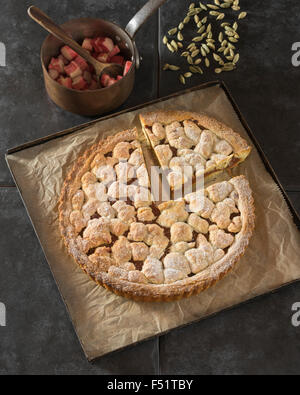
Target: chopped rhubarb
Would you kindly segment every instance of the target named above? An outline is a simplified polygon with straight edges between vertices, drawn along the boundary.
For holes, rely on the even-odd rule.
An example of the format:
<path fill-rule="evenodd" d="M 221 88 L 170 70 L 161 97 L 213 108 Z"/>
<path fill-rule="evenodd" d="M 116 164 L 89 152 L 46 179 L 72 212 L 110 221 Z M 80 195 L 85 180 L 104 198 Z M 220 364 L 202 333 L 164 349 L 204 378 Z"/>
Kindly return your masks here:
<path fill-rule="evenodd" d="M 101 84 L 103 87 L 107 87 L 109 83 L 109 80 L 112 78 L 107 74 L 103 73 L 101 77 Z"/>
<path fill-rule="evenodd" d="M 113 51 L 114 47 L 115 46 L 113 40 L 107 37 L 106 37 L 102 43 L 102 48 L 103 46 L 104 50 L 103 52 L 111 53 Z"/>
<path fill-rule="evenodd" d="M 114 45 L 113 41 L 109 38 L 107 38 L 99 37 L 91 41 L 94 48 L 95 52 L 101 53 L 106 52 L 104 53 L 109 53 L 114 49 Z"/>
<path fill-rule="evenodd" d="M 129 71 L 132 65 L 132 62 L 131 61 L 127 61 L 125 64 L 124 71 L 124 75 L 123 73 L 124 77 Z"/>
<path fill-rule="evenodd" d="M 61 53 L 64 57 L 70 61 L 72 61 L 74 59 L 79 55 L 68 46 L 65 46 L 61 48 Z"/>
<path fill-rule="evenodd" d="M 58 80 L 59 83 L 64 86 L 70 89 L 72 89 L 72 79 L 68 77 L 66 78 L 65 79 L 62 75 Z"/>
<path fill-rule="evenodd" d="M 83 76 L 83 77 L 85 80 L 86 81 L 90 84 L 92 80 L 92 76 L 90 72 L 88 71 L 84 71 Z"/>
<path fill-rule="evenodd" d="M 120 53 L 120 49 L 117 45 L 115 46 L 114 46 L 113 50 L 109 53 L 109 57 L 111 58 L 115 56 Z"/>
<path fill-rule="evenodd" d="M 82 76 L 79 76 L 73 79 L 73 83 L 72 85 L 73 89 L 79 90 L 83 90 L 87 89 L 88 85 L 87 83 Z"/>
<path fill-rule="evenodd" d="M 59 76 L 60 75 L 58 71 L 54 69 L 49 69 L 49 73 L 50 77 L 54 80 L 56 80 Z"/>
<path fill-rule="evenodd" d="M 108 82 L 108 85 L 106 86 L 110 86 L 116 83 L 118 81 L 116 79 L 112 78 L 110 78 Z"/>
<path fill-rule="evenodd" d="M 90 84 L 88 89 L 91 90 L 95 90 L 99 88 L 99 87 L 98 83 L 94 80 L 92 79 L 91 83 Z"/>
<path fill-rule="evenodd" d="M 84 71 L 89 69 L 88 63 L 80 56 L 77 56 L 74 60 L 75 63 L 78 64 L 78 65 L 81 69 L 82 70 Z"/>
<path fill-rule="evenodd" d="M 92 43 L 93 47 L 95 52 L 99 54 L 100 53 L 104 52 L 103 49 L 102 44 L 104 40 L 103 38 L 99 37 L 94 39 L 93 38 Z"/>
<path fill-rule="evenodd" d="M 86 49 L 96 59 L 102 63 L 113 63 L 124 67 L 124 74 L 113 78 L 107 74 L 103 74 L 101 77 L 101 81 L 99 83 L 94 67 L 79 55 L 67 45 L 63 46 L 60 50 L 60 53 L 57 58 L 52 58 L 48 68 L 49 76 L 63 86 L 71 89 L 82 90 L 94 90 L 110 86 L 121 80 L 128 72 L 132 66 L 132 62 L 125 59 L 121 52 L 119 46 L 115 44 L 111 38 L 107 37 L 96 37 L 94 38 L 85 38 L 82 42 L 82 48 Z"/>
<path fill-rule="evenodd" d="M 49 69 L 53 69 L 57 71 L 61 74 L 64 72 L 64 64 L 62 60 L 63 59 L 56 58 L 52 58 L 50 63 L 49 65 Z"/>
<path fill-rule="evenodd" d="M 98 61 L 104 63 L 108 62 L 108 57 L 109 57 L 107 53 L 102 53 L 98 55 L 97 58 Z"/>
<path fill-rule="evenodd" d="M 111 63 L 115 63 L 120 65 L 123 66 L 124 62 L 124 58 L 121 56 L 114 56 L 110 58 L 109 61 Z"/>
<path fill-rule="evenodd" d="M 84 39 L 84 40 L 82 44 L 82 47 L 87 50 L 91 52 L 93 51 L 93 47 L 92 40 L 93 39 L 88 38 Z"/>
<path fill-rule="evenodd" d="M 73 61 L 67 66 L 65 66 L 65 72 L 73 79 L 81 75 L 82 75 L 82 71 L 78 64 Z"/>
<path fill-rule="evenodd" d="M 63 61 L 64 65 L 68 65 L 69 64 L 69 60 L 66 58 L 61 54 L 57 57 Z"/>

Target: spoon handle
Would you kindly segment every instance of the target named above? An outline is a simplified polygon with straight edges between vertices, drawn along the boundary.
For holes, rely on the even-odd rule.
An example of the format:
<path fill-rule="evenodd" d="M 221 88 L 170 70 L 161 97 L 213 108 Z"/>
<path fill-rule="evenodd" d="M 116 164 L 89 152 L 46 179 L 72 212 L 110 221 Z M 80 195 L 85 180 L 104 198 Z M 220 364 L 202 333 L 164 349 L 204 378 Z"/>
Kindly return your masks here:
<path fill-rule="evenodd" d="M 46 30 L 54 36 L 63 42 L 75 51 L 82 57 L 87 61 L 92 64 L 99 74 L 104 68 L 107 67 L 107 64 L 102 64 L 94 59 L 90 54 L 90 53 L 83 48 L 75 41 L 60 27 L 53 22 L 45 13 L 35 6 L 31 6 L 28 10 L 28 14 L 33 20 L 39 24 Z"/>

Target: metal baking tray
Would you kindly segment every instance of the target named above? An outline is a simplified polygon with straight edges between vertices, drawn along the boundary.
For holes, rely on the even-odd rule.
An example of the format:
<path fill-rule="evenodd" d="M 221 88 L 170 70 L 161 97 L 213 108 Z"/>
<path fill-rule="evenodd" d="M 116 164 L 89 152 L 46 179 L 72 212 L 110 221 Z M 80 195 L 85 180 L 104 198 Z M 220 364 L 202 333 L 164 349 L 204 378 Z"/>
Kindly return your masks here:
<path fill-rule="evenodd" d="M 299 230 L 300 226 L 300 218 L 278 178 L 275 172 L 252 131 L 240 111 L 227 86 L 220 80 L 215 81 L 199 85 L 152 101 L 106 116 L 60 132 L 24 144 L 8 150 L 6 154 L 6 160 L 22 199 L 22 191 L 16 180 L 14 173 L 9 164 L 9 156 L 18 152 L 25 151 L 30 148 L 37 146 L 41 146 L 49 141 L 78 132 L 105 120 L 113 118 L 120 115 L 128 113 L 132 111 L 141 110 L 149 105 L 159 103 L 187 93 L 212 87 L 220 87 L 225 93 L 246 132 L 248 133 L 249 139 L 256 148 L 267 170 L 280 190 L 288 206 L 294 222 Z M 23 200 L 24 205 L 30 217 L 25 201 Z M 40 243 L 43 249 L 38 233 L 36 232 L 37 237 Z M 241 304 L 241 302 L 229 308 L 235 307 Z M 203 318 L 192 321 L 196 322 L 208 317 Z M 31 218 L 30 219 L 34 228 L 35 228 Z M 165 333 L 160 333 L 159 336 Z"/>

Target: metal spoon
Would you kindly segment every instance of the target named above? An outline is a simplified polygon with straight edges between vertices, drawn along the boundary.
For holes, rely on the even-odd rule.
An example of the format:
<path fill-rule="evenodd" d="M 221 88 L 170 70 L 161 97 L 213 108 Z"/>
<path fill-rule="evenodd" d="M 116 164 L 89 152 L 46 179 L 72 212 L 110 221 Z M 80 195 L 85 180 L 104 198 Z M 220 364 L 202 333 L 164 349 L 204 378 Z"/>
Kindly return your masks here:
<path fill-rule="evenodd" d="M 118 75 L 123 75 L 123 68 L 121 65 L 110 63 L 101 63 L 91 56 L 89 52 L 83 48 L 75 41 L 62 29 L 51 20 L 45 13 L 35 6 L 31 6 L 28 10 L 28 13 L 31 18 L 54 36 L 63 42 L 71 48 L 76 52 L 89 63 L 94 67 L 97 77 L 98 81 L 100 80 L 101 76 L 104 71 L 114 77 Z"/>

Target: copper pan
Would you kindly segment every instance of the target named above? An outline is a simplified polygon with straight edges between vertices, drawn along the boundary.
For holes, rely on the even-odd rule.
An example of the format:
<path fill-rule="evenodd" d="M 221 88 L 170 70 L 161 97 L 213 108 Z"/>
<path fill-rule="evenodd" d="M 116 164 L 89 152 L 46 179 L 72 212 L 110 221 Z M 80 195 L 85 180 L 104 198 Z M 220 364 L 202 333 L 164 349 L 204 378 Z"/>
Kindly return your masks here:
<path fill-rule="evenodd" d="M 100 115 L 114 110 L 124 103 L 131 93 L 134 85 L 135 77 L 135 71 L 139 68 L 140 62 L 139 54 L 134 39 L 136 34 L 140 28 L 146 21 L 166 0 L 149 0 L 144 6 L 130 21 L 125 29 L 122 28 L 114 23 L 100 19 L 88 18 L 74 19 L 60 26 L 76 41 L 80 42 L 86 37 L 106 36 L 111 38 L 120 48 L 122 52 L 127 58 L 132 60 L 133 64 L 126 76 L 115 84 L 105 88 L 94 90 L 80 91 L 74 90 L 64 87 L 50 77 L 47 71 L 51 58 L 57 56 L 63 43 L 52 35 L 48 36 L 44 42 L 41 49 L 41 59 L 45 84 L 46 89 L 51 99 L 60 107 L 68 111 L 85 116 L 91 116 Z"/>

